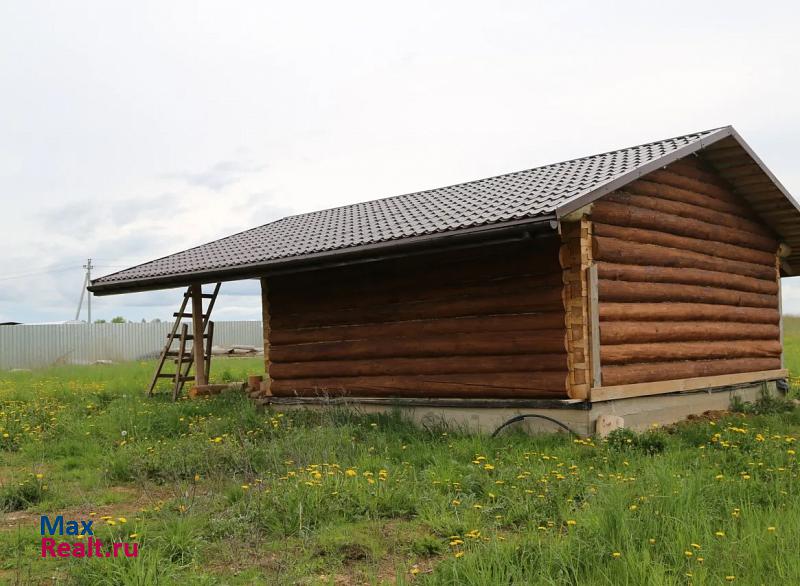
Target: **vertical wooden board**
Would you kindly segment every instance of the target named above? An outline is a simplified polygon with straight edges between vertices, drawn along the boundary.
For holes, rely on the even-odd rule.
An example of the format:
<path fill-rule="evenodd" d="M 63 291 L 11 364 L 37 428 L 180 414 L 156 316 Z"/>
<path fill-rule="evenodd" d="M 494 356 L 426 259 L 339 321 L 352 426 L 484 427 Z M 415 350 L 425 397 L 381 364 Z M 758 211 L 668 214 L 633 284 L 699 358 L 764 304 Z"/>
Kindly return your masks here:
<path fill-rule="evenodd" d="M 588 291 L 590 330 L 590 360 L 592 371 L 592 386 L 597 387 L 601 386 L 602 379 L 600 355 L 599 303 L 597 266 L 593 264 L 588 268 L 588 281 L 589 291 Z"/>
<path fill-rule="evenodd" d="M 784 339 L 784 324 L 782 308 L 782 283 L 780 273 L 780 266 L 781 262 L 780 249 L 779 252 L 776 256 L 776 278 L 778 286 L 778 291 L 777 295 L 778 301 L 779 327 L 779 337 L 781 348 L 781 353 L 780 357 L 781 361 L 781 368 L 785 368 L 785 361 L 784 356 L 785 352 Z"/>

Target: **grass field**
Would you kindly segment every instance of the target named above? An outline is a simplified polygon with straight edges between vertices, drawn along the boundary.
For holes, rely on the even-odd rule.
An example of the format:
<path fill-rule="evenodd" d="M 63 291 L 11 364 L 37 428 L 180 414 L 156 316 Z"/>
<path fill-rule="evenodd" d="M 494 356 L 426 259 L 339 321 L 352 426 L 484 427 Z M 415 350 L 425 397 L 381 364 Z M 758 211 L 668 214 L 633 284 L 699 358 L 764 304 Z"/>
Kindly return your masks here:
<path fill-rule="evenodd" d="M 800 410 L 785 411 L 782 405 L 761 405 L 766 414 L 734 413 L 715 421 L 706 419 L 640 435 L 622 433 L 605 442 L 557 435 L 528 437 L 512 433 L 493 439 L 446 428 L 417 429 L 395 416 L 363 416 L 336 409 L 321 415 L 298 412 L 286 416 L 257 410 L 237 393 L 172 404 L 163 395 L 149 400 L 141 393 L 154 366 L 139 363 L 112 366 L 62 367 L 28 373 L 0 373 L 0 580 L 13 584 L 526 584 L 800 584 L 800 482 L 796 452 L 800 428 Z M 42 559 L 39 515 L 60 513 L 67 519 L 92 519 L 98 539 L 139 543 L 139 558 Z M 216 360 L 216 379 L 239 379 L 262 368 L 256 359 Z M 800 373 L 800 321 L 787 323 L 789 364 Z"/>

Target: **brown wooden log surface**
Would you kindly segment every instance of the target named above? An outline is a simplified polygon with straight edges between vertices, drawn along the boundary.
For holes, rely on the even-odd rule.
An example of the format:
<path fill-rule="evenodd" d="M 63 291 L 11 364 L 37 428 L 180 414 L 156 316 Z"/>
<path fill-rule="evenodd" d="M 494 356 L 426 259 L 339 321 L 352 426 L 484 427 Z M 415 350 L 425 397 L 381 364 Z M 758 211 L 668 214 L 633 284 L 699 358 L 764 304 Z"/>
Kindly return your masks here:
<path fill-rule="evenodd" d="M 746 324 L 734 322 L 699 321 L 616 321 L 602 322 L 600 329 L 601 344 L 624 344 L 654 342 L 743 340 L 750 339 L 768 339 L 779 340 L 780 330 L 778 324 Z"/>
<path fill-rule="evenodd" d="M 636 343 L 635 344 L 601 345 L 601 360 L 603 365 L 644 363 L 662 361 L 704 360 L 711 359 L 779 357 L 781 352 L 781 345 L 778 339 L 770 340 L 706 341 L 692 342 Z M 664 375 L 669 377 L 669 372 L 665 370 Z"/>
<path fill-rule="evenodd" d="M 270 290 L 276 302 L 301 299 L 312 303 L 318 301 L 320 291 L 345 295 L 361 296 L 366 292 L 373 294 L 381 294 L 401 288 L 410 289 L 421 283 L 428 287 L 437 287 L 451 285 L 455 283 L 479 283 L 486 280 L 510 276 L 537 275 L 559 272 L 557 251 L 560 244 L 556 238 L 521 244 L 481 247 L 459 251 L 403 257 L 380 262 L 333 268 L 294 274 L 277 275 L 270 278 Z"/>
<path fill-rule="evenodd" d="M 541 354 L 562 352 L 564 348 L 564 329 L 529 332 L 495 332 L 421 336 L 409 338 L 388 338 L 384 341 L 368 340 L 343 341 L 288 345 L 272 345 L 270 349 L 272 362 L 296 362 L 330 360 L 369 359 L 387 357 L 404 357 L 507 354 Z"/>
<path fill-rule="evenodd" d="M 567 367 L 566 354 L 562 352 L 553 354 L 499 356 L 495 355 L 453 356 L 414 358 L 383 358 L 372 360 L 362 360 L 272 363 L 272 376 L 277 379 L 342 377 L 357 376 L 488 373 L 509 372 L 528 372 L 555 371 L 565 373 Z"/>
<path fill-rule="evenodd" d="M 385 306 L 402 303 L 412 303 L 437 302 L 470 298 L 504 297 L 510 295 L 526 294 L 532 297 L 538 295 L 541 291 L 545 295 L 562 284 L 561 271 L 556 271 L 548 274 L 540 275 L 518 275 L 489 279 L 485 278 L 477 282 L 451 282 L 444 285 L 437 285 L 426 281 L 423 286 L 421 281 L 396 283 L 389 290 L 381 292 L 369 289 L 355 293 L 334 288 L 325 290 L 323 294 L 318 291 L 315 299 L 310 301 L 299 294 L 295 297 L 284 295 L 272 295 L 270 301 L 276 312 L 286 316 L 296 313 L 307 314 L 309 309 L 320 312 L 325 312 L 359 308 L 367 304 L 371 306 Z"/>
<path fill-rule="evenodd" d="M 603 385 L 606 386 L 688 378 L 736 373 L 754 372 L 778 369 L 782 366 L 779 358 L 740 358 L 703 361 L 661 362 L 645 364 L 621 365 L 610 365 L 603 368 Z"/>
<path fill-rule="evenodd" d="M 684 250 L 688 250 L 726 259 L 770 266 L 774 266 L 775 260 L 775 252 L 767 252 L 720 242 L 716 242 L 671 234 L 654 230 L 611 225 L 593 221 L 593 233 L 597 236 L 613 237 L 624 241 L 628 241 L 659 245 Z"/>
<path fill-rule="evenodd" d="M 727 202 L 733 205 L 742 205 L 741 200 L 734 195 L 729 189 L 723 187 L 719 178 L 715 182 L 698 180 L 680 172 L 679 165 L 672 169 L 659 169 L 648 174 L 643 178 L 650 181 L 696 193 L 712 197 L 720 201 Z"/>
<path fill-rule="evenodd" d="M 711 166 L 705 161 L 695 157 L 680 159 L 670 164 L 665 170 L 675 175 L 681 176 L 676 180 L 682 183 L 671 183 L 662 179 L 662 182 L 674 185 L 703 193 L 709 193 L 706 189 L 707 185 L 715 186 L 721 189 L 725 192 L 730 192 L 730 188 Z M 690 184 L 685 182 L 686 178 L 694 180 L 699 183 Z M 730 198 L 737 199 L 731 193 Z M 657 174 L 654 178 L 658 178 Z"/>
<path fill-rule="evenodd" d="M 272 384 L 272 393 L 277 396 L 306 396 L 329 395 L 420 397 L 486 397 L 511 398 L 566 397 L 566 372 L 540 372 L 533 373 L 454 374 L 440 375 L 353 377 L 332 377 L 328 378 L 275 380 Z"/>
<path fill-rule="evenodd" d="M 644 179 L 635 181 L 625 186 L 624 191 L 632 194 L 657 198 L 688 204 L 744 218 L 752 218 L 752 212 L 742 204 L 734 201 L 725 201 L 712 196 L 662 183 L 651 180 Z"/>
<path fill-rule="evenodd" d="M 771 295 L 778 294 L 778 282 L 759 279 L 728 273 L 699 269 L 664 267 L 629 265 L 604 262 L 597 262 L 598 275 L 601 279 L 655 283 L 677 283 L 743 291 Z"/>
<path fill-rule="evenodd" d="M 601 199 L 594 203 L 592 209 L 592 217 L 594 221 L 615 225 L 655 230 L 663 232 L 711 241 L 722 242 L 774 253 L 777 249 L 778 242 L 773 239 L 748 232 L 733 230 L 726 227 L 689 218 L 685 218 L 649 209 L 639 208 Z"/>
<path fill-rule="evenodd" d="M 370 306 L 365 298 L 365 307 L 332 311 L 319 311 L 312 309 L 302 313 L 290 314 L 282 313 L 278 304 L 272 304 L 272 313 L 271 326 L 275 329 L 289 329 L 314 326 L 359 324 L 379 322 L 481 315 L 527 313 L 541 311 L 557 311 L 563 307 L 561 301 L 561 287 L 539 290 L 535 295 L 528 292 L 498 296 L 477 297 L 438 301 L 422 301 L 390 305 Z"/>
<path fill-rule="evenodd" d="M 292 329 L 272 329 L 270 335 L 273 344 L 293 344 L 328 341 L 366 339 L 386 340 L 387 338 L 434 334 L 447 334 L 472 332 L 476 333 L 492 331 L 536 331 L 546 329 L 558 329 L 564 327 L 564 309 L 547 313 L 534 313 L 480 316 L 417 320 L 356 325 L 300 328 Z"/>
<path fill-rule="evenodd" d="M 776 276 L 774 267 L 724 259 L 692 251 L 682 250 L 651 244 L 626 242 L 615 238 L 597 236 L 593 238 L 593 257 L 597 260 L 626 264 L 691 268 L 733 273 L 768 280 L 774 280 Z"/>
<path fill-rule="evenodd" d="M 600 279 L 598 283 L 600 301 L 627 302 L 681 302 L 718 304 L 745 307 L 778 308 L 778 296 L 709 287 L 682 284 L 637 282 Z"/>
<path fill-rule="evenodd" d="M 697 220 L 734 230 L 746 232 L 766 238 L 773 238 L 768 230 L 758 223 L 738 216 L 693 204 L 633 193 L 626 191 L 617 191 L 605 197 L 605 201 L 613 202 L 645 209 L 649 209 L 683 218 Z"/>
<path fill-rule="evenodd" d="M 622 303 L 604 302 L 599 305 L 600 321 L 681 321 L 710 320 L 726 322 L 779 324 L 780 315 L 777 309 L 771 308 L 767 309 L 763 308 L 737 307 L 721 305 L 690 303 Z"/>

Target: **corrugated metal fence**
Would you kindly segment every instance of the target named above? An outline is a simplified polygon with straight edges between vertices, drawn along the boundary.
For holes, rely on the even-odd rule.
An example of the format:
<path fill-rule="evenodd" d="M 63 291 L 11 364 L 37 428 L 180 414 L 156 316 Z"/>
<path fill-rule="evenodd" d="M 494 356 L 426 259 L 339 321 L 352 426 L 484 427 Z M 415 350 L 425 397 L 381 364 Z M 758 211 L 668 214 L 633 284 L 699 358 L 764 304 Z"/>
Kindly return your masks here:
<path fill-rule="evenodd" d="M 99 360 L 110 360 L 116 362 L 137 360 L 157 357 L 166 341 L 166 336 L 171 328 L 172 323 L 163 322 L 157 323 L 24 325 L 0 326 L 0 369 L 33 368 L 57 364 L 87 364 Z M 229 346 L 237 344 L 261 347 L 263 342 L 262 321 L 215 321 L 214 345 Z"/>

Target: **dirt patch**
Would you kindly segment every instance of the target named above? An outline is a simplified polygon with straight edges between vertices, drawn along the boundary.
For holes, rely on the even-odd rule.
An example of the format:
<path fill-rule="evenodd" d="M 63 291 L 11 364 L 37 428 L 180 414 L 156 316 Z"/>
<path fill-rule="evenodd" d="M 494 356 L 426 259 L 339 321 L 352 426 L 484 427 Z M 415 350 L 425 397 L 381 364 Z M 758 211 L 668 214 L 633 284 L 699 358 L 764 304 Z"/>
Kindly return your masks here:
<path fill-rule="evenodd" d="M 150 487 L 142 489 L 129 486 L 115 486 L 107 490 L 121 496 L 120 502 L 99 506 L 84 505 L 67 508 L 55 511 L 46 511 L 50 514 L 61 514 L 67 519 L 88 519 L 93 512 L 96 519 L 106 515 L 115 516 L 132 516 L 137 513 L 143 508 L 151 508 L 175 496 L 161 487 Z M 43 511 L 17 511 L 0 514 L 0 531 L 24 526 L 38 527 Z"/>

